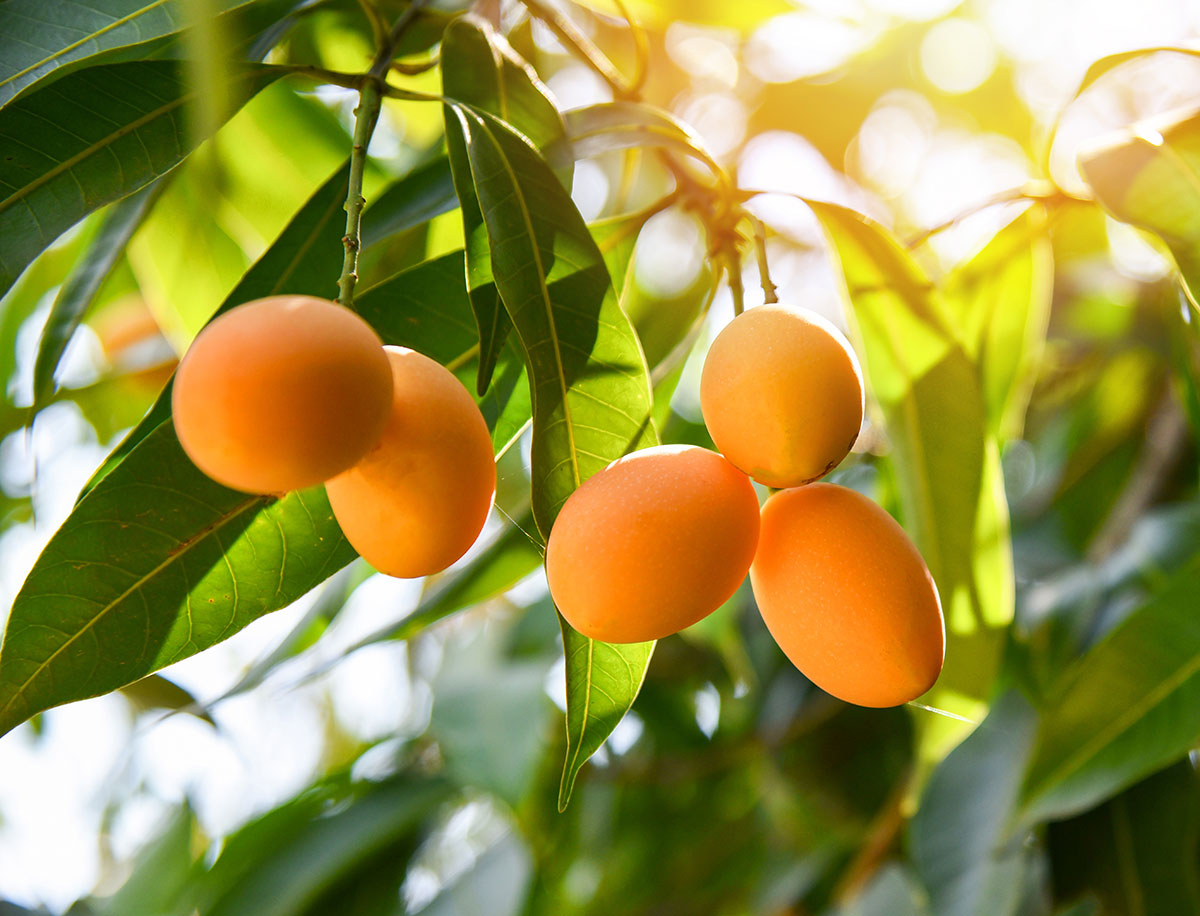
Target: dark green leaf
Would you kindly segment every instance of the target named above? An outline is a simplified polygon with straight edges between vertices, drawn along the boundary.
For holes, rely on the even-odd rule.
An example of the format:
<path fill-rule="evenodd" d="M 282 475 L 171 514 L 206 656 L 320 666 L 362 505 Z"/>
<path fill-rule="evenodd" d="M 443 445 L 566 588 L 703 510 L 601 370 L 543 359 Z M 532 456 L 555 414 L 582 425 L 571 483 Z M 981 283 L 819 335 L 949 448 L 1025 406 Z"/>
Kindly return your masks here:
<path fill-rule="evenodd" d="M 1091 892 L 1103 902 L 1106 913 L 1163 916 L 1200 912 L 1200 778 L 1186 759 L 1119 794 L 1105 804 L 1074 819 L 1049 825 L 1049 840 L 1056 898 L 1065 902 Z"/>
<path fill-rule="evenodd" d="M 120 692 L 134 707 L 140 713 L 155 710 L 167 710 L 188 712 L 215 726 L 215 723 L 190 692 L 171 681 L 159 675 L 150 675 L 120 688 Z"/>
<path fill-rule="evenodd" d="M 533 388 L 532 507 L 539 531 L 547 537 L 557 513 L 573 491 L 591 475 L 630 450 L 658 442 L 650 417 L 652 398 L 645 361 L 632 326 L 620 308 L 601 253 L 570 198 L 545 161 L 525 139 L 494 117 L 460 106 L 456 109 L 462 125 L 474 184 L 486 222 L 496 284 L 520 339 Z M 610 646 L 578 635 L 561 619 L 566 657 L 568 753 L 558 803 L 565 807 L 579 768 L 604 740 L 636 699 L 654 644 Z"/>
<path fill-rule="evenodd" d="M 42 405 L 53 393 L 57 368 L 69 342 L 103 283 L 116 267 L 131 237 L 142 223 L 164 186 L 160 180 L 116 204 L 105 217 L 95 240 L 88 249 L 83 262 L 76 267 L 63 285 L 51 309 L 41 336 L 34 368 L 34 410 Z"/>
<path fill-rule="evenodd" d="M 941 763 L 931 777 L 909 830 L 913 860 L 930 897 L 932 912 L 938 916 L 1011 916 L 1020 900 L 1020 877 L 1027 859 L 1020 838 L 1010 835 L 1008 825 L 1019 791 L 1022 773 L 1030 752 L 1036 721 L 1035 713 L 1017 693 L 1010 693 L 1001 698 L 978 728 Z"/>
<path fill-rule="evenodd" d="M 186 458 L 169 422 L 159 427 L 84 498 L 42 552 L 14 602 L 0 652 L 0 735 L 47 707 L 111 691 L 221 641 L 264 614 L 287 606 L 355 556 L 340 532 L 321 488 L 300 491 L 279 499 L 237 493 L 211 481 Z"/>
<path fill-rule="evenodd" d="M 1043 711 L 1035 750 L 1022 793 L 1022 813 L 1027 820 L 1066 816 L 1086 809 L 1178 758 L 1200 742 L 1200 617 L 1196 613 L 1196 595 L 1200 593 L 1200 566 L 1195 561 L 1173 578 L 1060 678 L 1058 686 L 1048 692 L 1048 705 Z"/>
<path fill-rule="evenodd" d="M 1200 313 L 1200 113 L 1193 112 L 1135 124 L 1102 147 L 1081 154 L 1080 165 L 1084 176 L 1102 205 L 1119 219 L 1157 233 L 1168 246 L 1175 258 L 1194 309 Z"/>
<path fill-rule="evenodd" d="M 0 236 L 7 240 L 0 252 L 0 293 L 7 290 L 31 260 L 67 229 L 92 211 L 135 192 L 175 167 L 201 139 L 188 122 L 188 113 L 199 94 L 189 89 L 181 66 L 168 60 L 109 65 L 78 71 L 37 92 L 17 100 L 0 112 L 0 143 L 7 152 L 0 159 Z M 284 71 L 259 67 L 229 79 L 237 106 L 278 77 Z"/>
<path fill-rule="evenodd" d="M 572 167 L 565 145 L 563 121 L 547 91 L 529 65 L 483 20 L 470 15 L 455 21 L 447 28 L 440 55 L 444 95 L 490 113 L 520 131 L 564 171 Z M 511 326 L 493 279 L 487 233 L 458 120 L 447 107 L 446 134 L 455 188 L 462 205 L 466 257 L 467 285 L 479 332 L 480 349 L 477 389 L 481 395 L 488 388 L 496 361 Z M 569 183 L 570 171 L 562 177 Z"/>
<path fill-rule="evenodd" d="M 250 269 L 232 292 L 214 313 L 214 317 L 242 303 L 266 296 L 285 293 L 316 295 L 332 294 L 341 267 L 343 254 L 341 243 L 345 223 L 344 204 L 348 178 L 348 163 L 336 171 L 299 211 L 274 243 Z M 101 479 L 120 463 L 133 448 L 171 415 L 171 386 L 169 382 L 142 421 L 127 435 L 86 484 L 82 492 L 86 494 Z"/>
<path fill-rule="evenodd" d="M 361 230 L 362 246 L 367 248 L 380 243 L 389 237 L 454 209 L 458 202 L 456 196 L 448 158 L 441 156 L 415 170 L 392 184 L 367 207 L 363 215 Z"/>
<path fill-rule="evenodd" d="M 74 0 L 6 0 L 0 7 L 0 107 L 39 82 L 58 75 L 60 69 L 77 67 L 107 52 L 183 32 L 189 24 L 185 0 L 102 0 L 88 4 Z M 205 12 L 221 13 L 250 4 L 256 0 L 210 0 Z"/>

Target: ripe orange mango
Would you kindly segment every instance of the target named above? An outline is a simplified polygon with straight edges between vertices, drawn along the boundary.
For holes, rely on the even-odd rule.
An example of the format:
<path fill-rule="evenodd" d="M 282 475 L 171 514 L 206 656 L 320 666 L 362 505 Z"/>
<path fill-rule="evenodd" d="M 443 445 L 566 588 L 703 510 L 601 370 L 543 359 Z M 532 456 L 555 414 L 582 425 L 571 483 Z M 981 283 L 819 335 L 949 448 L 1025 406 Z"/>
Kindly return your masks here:
<path fill-rule="evenodd" d="M 175 430 L 185 451 L 202 471 L 225 486 L 252 493 L 281 493 L 318 484 L 351 467 L 375 443 L 387 421 L 392 392 L 391 372 L 378 335 L 358 315 L 330 301 L 306 296 L 275 296 L 243 304 L 214 319 L 195 339 L 176 370 L 172 401 Z"/>
<path fill-rule="evenodd" d="M 795 666 L 821 689 L 847 702 L 870 707 L 899 706 L 930 689 L 942 669 L 945 645 L 944 626 L 938 591 L 920 554 L 899 524 L 872 500 L 849 488 L 819 483 L 774 494 L 763 507 L 759 546 L 751 571 L 752 588 L 762 616 L 773 637 Z"/>
<path fill-rule="evenodd" d="M 766 304 L 748 310 L 728 324 L 714 340 L 703 366 L 700 391 L 702 415 L 715 445 L 734 465 L 761 483 L 776 488 L 797 486 L 820 478 L 842 461 L 858 437 L 863 418 L 864 392 L 861 371 L 856 356 L 842 333 L 821 316 L 809 310 Z"/>
<path fill-rule="evenodd" d="M 326 488 L 333 511 L 348 541 L 378 571 L 404 579 L 440 572 L 463 556 L 478 537 L 492 506 L 496 482 L 494 455 L 489 431 L 478 406 L 458 379 L 441 364 L 411 349 L 389 346 L 383 349 L 392 369 L 394 397 L 387 425 L 376 444 L 357 465 L 327 482 Z"/>
<path fill-rule="evenodd" d="M 562 615 L 580 633 L 605 642 L 628 643 L 663 638 L 702 619 L 731 597 L 745 577 L 755 552 L 759 525 L 758 498 L 748 478 L 717 453 L 693 446 L 670 445 L 645 449 L 619 459 L 588 479 L 568 498 L 555 522 L 547 544 L 546 569 L 551 594 Z"/>

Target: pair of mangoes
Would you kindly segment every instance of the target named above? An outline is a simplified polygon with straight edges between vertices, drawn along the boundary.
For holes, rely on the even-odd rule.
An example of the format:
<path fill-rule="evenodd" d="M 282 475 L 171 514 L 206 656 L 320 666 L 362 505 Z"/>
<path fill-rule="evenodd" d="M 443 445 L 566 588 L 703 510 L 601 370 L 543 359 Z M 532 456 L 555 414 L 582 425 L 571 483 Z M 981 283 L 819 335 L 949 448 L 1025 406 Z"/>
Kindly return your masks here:
<path fill-rule="evenodd" d="M 280 494 L 325 482 L 330 504 L 347 539 L 377 570 L 400 578 L 438 573 L 459 559 L 477 539 L 491 508 L 496 480 L 491 437 L 480 411 L 462 384 L 441 364 L 408 348 L 384 347 L 372 328 L 353 312 L 330 301 L 304 296 L 276 296 L 240 305 L 215 319 L 199 334 L 177 368 L 172 397 L 175 430 L 185 451 L 206 475 L 231 488 L 253 493 Z"/>
<path fill-rule="evenodd" d="M 665 446 L 634 452 L 591 477 L 567 500 L 551 532 L 546 557 L 550 590 L 563 616 L 582 633 L 609 642 L 634 642 L 661 638 L 696 623 L 729 599 L 749 572 L 756 601 L 768 629 L 790 660 L 819 687 L 842 699 L 869 707 L 904 704 L 928 690 L 941 672 L 945 633 L 937 590 L 922 557 L 900 526 L 869 498 L 844 487 L 813 482 L 841 463 L 859 435 L 864 409 L 863 379 L 855 354 L 843 335 L 823 318 L 807 310 L 762 305 L 737 317 L 715 338 L 701 376 L 701 408 L 709 433 L 723 455 L 697 447 Z M 770 497 L 761 510 L 750 477 L 771 488 L 785 488 Z"/>

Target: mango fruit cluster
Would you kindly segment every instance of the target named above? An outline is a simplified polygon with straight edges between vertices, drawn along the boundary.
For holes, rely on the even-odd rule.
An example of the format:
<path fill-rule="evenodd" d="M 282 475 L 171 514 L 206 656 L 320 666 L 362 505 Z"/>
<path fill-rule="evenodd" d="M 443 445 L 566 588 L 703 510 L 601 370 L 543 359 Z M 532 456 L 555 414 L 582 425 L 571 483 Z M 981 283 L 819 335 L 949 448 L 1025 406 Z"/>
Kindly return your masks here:
<path fill-rule="evenodd" d="M 638 642 L 665 637 L 701 620 L 729 600 L 749 572 L 754 597 L 767 628 L 788 658 L 815 684 L 836 697 L 862 706 L 885 707 L 904 703 L 928 691 L 940 673 L 944 655 L 944 625 L 937 588 L 917 548 L 888 513 L 855 490 L 816 481 L 842 462 L 859 436 L 865 403 L 861 370 L 851 345 L 833 325 L 812 311 L 767 304 L 738 315 L 715 339 L 703 365 L 700 391 L 702 416 L 720 454 L 699 447 L 668 445 L 634 452 L 593 475 L 566 501 L 552 529 L 545 558 L 550 591 L 562 615 L 582 634 L 612 643 Z M 775 490 L 761 510 L 751 479 Z"/>

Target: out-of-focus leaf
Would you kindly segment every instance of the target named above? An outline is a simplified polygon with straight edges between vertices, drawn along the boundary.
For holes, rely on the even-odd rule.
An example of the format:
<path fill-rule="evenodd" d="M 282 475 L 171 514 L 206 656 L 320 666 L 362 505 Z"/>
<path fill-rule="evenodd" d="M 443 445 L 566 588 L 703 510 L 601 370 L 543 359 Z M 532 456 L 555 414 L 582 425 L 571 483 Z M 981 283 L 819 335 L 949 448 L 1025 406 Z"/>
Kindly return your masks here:
<path fill-rule="evenodd" d="M 938 766 L 930 779 L 909 829 L 913 861 L 929 895 L 933 916 L 1011 916 L 1020 902 L 1021 880 L 1027 854 L 1019 837 L 1009 834 L 1010 816 L 1018 797 L 1022 775 L 1032 744 L 1037 721 L 1034 712 L 1019 694 L 1009 693 L 998 700 L 983 723 Z"/>
<path fill-rule="evenodd" d="M 852 211 L 829 204 L 809 202 L 832 241 L 841 266 L 868 386 L 882 409 L 899 481 L 904 521 L 925 558 L 941 592 L 951 634 L 965 636 L 1006 626 L 1012 616 L 1012 572 L 1006 551 L 992 549 L 1008 531 L 997 458 L 989 448 L 983 395 L 974 363 L 949 326 L 937 302 L 932 285 L 918 265 L 884 229 Z M 979 568 L 987 560 L 992 568 Z"/>
<path fill-rule="evenodd" d="M 101 286 L 117 265 L 130 239 L 156 201 L 164 186 L 160 180 L 116 204 L 106 216 L 82 263 L 76 267 L 60 289 L 43 329 L 34 367 L 33 394 L 35 411 L 53 393 L 57 368 L 70 340 Z"/>
<path fill-rule="evenodd" d="M 1135 124 L 1100 147 L 1082 153 L 1079 160 L 1082 173 L 1103 206 L 1119 219 L 1157 233 L 1170 249 L 1182 274 L 1182 280 L 1195 311 L 1193 317 L 1200 316 L 1200 183 L 1196 177 L 1200 172 L 1200 113 L 1193 112 Z"/>
<path fill-rule="evenodd" d="M 532 68 L 483 20 L 469 15 L 448 26 L 441 50 L 442 90 L 447 97 L 490 113 L 520 131 L 564 169 L 570 165 L 563 142 L 565 128 L 552 99 Z M 487 390 L 496 360 L 511 327 L 493 277 L 488 237 L 459 121 L 448 106 L 446 113 L 446 133 L 454 184 L 462 208 L 465 242 L 467 287 L 479 332 L 480 349 L 477 388 L 480 395 Z"/>
<path fill-rule="evenodd" d="M 1176 759 L 1200 742 L 1200 617 L 1195 612 L 1200 586 L 1200 565 L 1194 561 L 1161 588 L 1076 664 L 1062 674 L 1058 686 L 1050 690 L 1041 718 L 1035 751 L 1021 793 L 1022 815 L 1028 821 L 1066 816 L 1085 810 Z"/>
<path fill-rule="evenodd" d="M 368 206 L 363 214 L 361 230 L 362 246 L 367 248 L 380 243 L 389 237 L 454 209 L 458 204 L 448 159 L 442 156 L 416 169 L 391 185 Z"/>
<path fill-rule="evenodd" d="M 626 0 L 627 7 L 638 21 L 665 27 L 675 20 L 726 29 L 749 31 L 767 23 L 772 16 L 795 11 L 795 6 L 787 0 L 746 0 L 733 4 L 720 0 Z M 613 0 L 581 0 L 582 4 L 611 16 L 622 16 L 621 10 Z"/>
<path fill-rule="evenodd" d="M 188 23 L 184 0 L 110 0 L 87 4 L 71 0 L 8 0 L 0 6 L 0 108 L 37 83 L 59 76 L 68 68 L 73 69 L 104 53 L 182 32 Z M 206 9 L 217 15 L 249 4 L 256 0 L 212 0 Z"/>
<path fill-rule="evenodd" d="M 1167 52 L 1200 57 L 1200 49 L 1174 45 L 1162 45 L 1131 50 L 1106 56 L 1090 64 L 1073 97 L 1079 96 L 1103 76 L 1120 65 L 1153 54 Z"/>
<path fill-rule="evenodd" d="M 534 875 L 532 856 L 517 833 L 509 832 L 478 856 L 471 868 L 440 892 L 429 905 L 418 911 L 417 916 L 514 916 L 520 913 Z"/>
<path fill-rule="evenodd" d="M 1066 902 L 1092 892 L 1103 902 L 1105 913 L 1162 916 L 1200 912 L 1200 778 L 1186 759 L 1133 786 L 1101 806 L 1078 817 L 1049 825 L 1049 841 L 1056 899 Z"/>
<path fill-rule="evenodd" d="M 109 897 L 94 901 L 99 916 L 127 916 L 134 913 L 152 915 L 174 913 L 192 876 L 194 834 L 196 830 L 196 819 L 191 807 L 185 803 L 172 817 L 164 829 L 138 853 L 129 876 L 119 890 Z"/>
<path fill-rule="evenodd" d="M 862 892 L 852 901 L 833 910 L 829 916 L 925 916 L 929 912 L 923 901 L 922 897 L 904 868 L 898 865 L 890 864 L 881 869 Z"/>
<path fill-rule="evenodd" d="M 601 253 L 565 189 L 528 141 L 488 114 L 456 105 L 491 246 L 495 281 L 523 347 L 533 389 L 532 504 L 535 521 L 544 538 L 569 495 L 589 476 L 632 449 L 658 442 L 651 420 L 652 396 L 643 354 L 631 325 L 619 306 Z M 566 658 L 568 751 L 559 798 L 560 809 L 566 805 L 579 768 L 604 740 L 636 699 L 654 644 L 607 645 L 578 635 L 560 616 Z"/>
<path fill-rule="evenodd" d="M 943 286 L 943 297 L 949 317 L 970 356 L 979 367 L 990 432 L 1006 440 L 1020 435 L 1034 380 L 1034 374 L 1043 351 L 1053 289 L 1053 255 L 1043 206 L 1034 204 L 1000 231 L 976 257 L 953 270 Z"/>
<path fill-rule="evenodd" d="M 425 819 L 452 794 L 448 784 L 411 777 L 376 787 L 354 800 L 348 807 L 312 817 L 295 816 L 279 824 L 287 831 L 274 831 L 276 843 L 252 847 L 251 862 L 235 858 L 235 852 L 249 843 L 229 844 L 213 866 L 211 882 L 220 892 L 212 895 L 204 885 L 200 886 L 198 912 L 203 916 L 301 916 L 339 882 L 420 828 Z M 390 864 L 401 876 L 408 864 L 404 859 Z"/>
<path fill-rule="evenodd" d="M 46 708 L 113 690 L 225 639 L 262 615 L 286 606 L 354 558 L 354 553 L 340 532 L 322 488 L 298 491 L 280 499 L 237 493 L 209 480 L 186 456 L 168 422 L 147 437 L 119 466 L 84 497 L 41 554 L 13 603 L 0 652 L 0 735 Z"/>
<path fill-rule="evenodd" d="M 337 170 L 300 210 L 275 242 L 249 270 L 235 289 L 214 313 L 214 317 L 242 303 L 267 296 L 285 293 L 320 295 L 336 280 L 342 261 L 341 237 L 344 232 L 345 218 L 343 209 L 348 178 L 348 163 Z M 168 384 L 143 419 L 114 450 L 83 488 L 83 496 L 124 459 L 135 446 L 171 416 L 171 384 Z"/>
<path fill-rule="evenodd" d="M 139 713 L 154 710 L 183 711 L 191 713 L 211 725 L 215 723 L 190 692 L 177 684 L 159 675 L 150 675 L 120 688 L 120 692 L 135 708 Z"/>
<path fill-rule="evenodd" d="M 0 161 L 0 235 L 7 240 L 0 254 L 0 292 L 6 291 L 29 262 L 65 230 L 92 211 L 132 193 L 174 168 L 200 139 L 187 125 L 187 110 L 196 100 L 179 65 L 168 60 L 107 65 L 78 71 L 37 92 L 17 100 L 0 111 L 0 141 L 8 152 Z M 257 67 L 231 78 L 230 85 L 238 105 L 282 74 L 280 70 Z"/>
<path fill-rule="evenodd" d="M 628 101 L 614 101 L 572 109 L 564 114 L 567 135 L 577 159 L 595 156 L 609 151 L 640 147 L 661 147 L 681 152 L 698 160 L 715 173 L 720 173 L 720 167 L 706 150 L 700 137 L 686 124 L 668 112 L 644 103 Z"/>
<path fill-rule="evenodd" d="M 497 637 L 486 630 L 465 646 L 456 644 L 448 655 L 434 684 L 430 731 L 442 749 L 449 776 L 462 784 L 487 790 L 515 809 L 526 795 L 546 739 L 546 729 L 553 706 L 544 693 L 548 663 L 543 661 L 515 662 L 497 657 Z"/>

